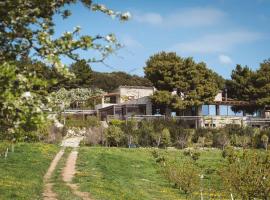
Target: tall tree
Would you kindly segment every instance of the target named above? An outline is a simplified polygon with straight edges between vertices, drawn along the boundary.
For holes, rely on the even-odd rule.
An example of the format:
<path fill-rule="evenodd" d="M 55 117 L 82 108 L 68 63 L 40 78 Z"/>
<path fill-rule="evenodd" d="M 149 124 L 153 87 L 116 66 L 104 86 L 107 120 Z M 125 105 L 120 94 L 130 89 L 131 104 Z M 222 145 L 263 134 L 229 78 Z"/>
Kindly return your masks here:
<path fill-rule="evenodd" d="M 195 106 L 195 107 L 212 101 L 222 85 L 219 83 L 222 79 L 214 72 L 207 68 L 206 64 L 202 62 L 197 64 L 192 58 L 182 58 L 178 56 L 173 52 L 165 53 L 167 52 L 161 52 L 150 57 L 146 63 L 146 67 L 144 68 L 146 76 L 153 84 L 159 91 L 155 94 L 153 98 L 157 102 L 167 102 L 164 98 L 168 97 L 169 105 L 170 106 L 177 109 L 183 109 L 189 107 Z M 167 93 L 163 91 L 166 90 L 168 94 L 168 92 L 176 91 L 175 95 L 172 96 L 167 94 L 163 96 L 163 95 L 158 93 Z M 158 98 L 162 96 L 162 99 Z"/>
<path fill-rule="evenodd" d="M 257 103 L 262 106 L 270 105 L 270 59 L 266 60 L 260 64 L 260 68 L 256 71 L 256 80 L 254 83 L 256 90 L 257 99 Z"/>
<path fill-rule="evenodd" d="M 232 71 L 231 76 L 231 80 L 227 80 L 226 84 L 228 91 L 228 97 L 235 99 L 246 101 L 249 101 L 255 98 L 253 97 L 250 95 L 254 94 L 255 90 L 253 82 L 255 78 L 255 73 L 248 67 L 247 66 L 243 67 L 241 65 L 237 65 L 235 69 Z"/>
<path fill-rule="evenodd" d="M 72 72 L 75 74 L 75 79 L 72 80 L 72 84 L 73 83 L 75 88 L 81 87 L 84 88 L 90 88 L 92 83 L 92 71 L 89 64 L 88 64 L 84 61 L 79 61 L 71 65 L 70 70 Z"/>

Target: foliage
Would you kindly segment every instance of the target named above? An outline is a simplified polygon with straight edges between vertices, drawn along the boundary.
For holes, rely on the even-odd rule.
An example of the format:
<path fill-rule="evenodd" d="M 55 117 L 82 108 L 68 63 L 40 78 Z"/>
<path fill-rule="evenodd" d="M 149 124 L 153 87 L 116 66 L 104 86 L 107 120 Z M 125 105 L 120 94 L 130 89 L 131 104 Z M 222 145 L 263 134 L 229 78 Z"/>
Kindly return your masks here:
<path fill-rule="evenodd" d="M 270 105 L 270 93 L 269 95 L 270 88 L 270 59 L 266 60 L 260 64 L 260 68 L 256 71 L 256 79 L 255 83 L 257 98 L 256 103 L 257 103 L 261 106 Z"/>
<path fill-rule="evenodd" d="M 249 101 L 253 106 L 238 106 L 234 108 L 236 112 L 237 111 L 242 110 L 246 112 L 251 114 L 255 112 L 257 108 L 263 107 L 270 104 L 270 99 L 269 95 L 270 71 L 270 61 L 269 59 L 261 63 L 259 70 L 253 71 L 249 68 L 247 66 L 243 67 L 240 65 L 236 66 L 235 70 L 233 70 L 231 76 L 231 80 L 226 81 L 226 86 L 228 89 L 228 96 L 235 99 L 240 100 Z"/>
<path fill-rule="evenodd" d="M 112 146 L 119 146 L 120 142 L 123 140 L 124 136 L 124 132 L 117 126 L 111 125 L 113 126 L 110 126 L 106 129 L 105 134 L 107 145 Z"/>
<path fill-rule="evenodd" d="M 197 106 L 201 105 L 205 103 L 210 103 L 214 98 L 218 92 L 220 88 L 220 83 L 224 81 L 215 73 L 209 69 L 207 67 L 205 63 L 197 63 L 191 58 L 182 58 L 176 55 L 176 53 L 171 52 L 167 53 L 165 52 L 161 52 L 150 57 L 146 63 L 146 67 L 144 68 L 146 76 L 153 84 L 160 91 L 153 95 L 153 99 L 155 103 L 162 104 L 166 104 L 172 108 L 177 109 L 184 109 L 187 107 Z M 175 95 L 170 95 L 171 92 L 175 90 L 177 90 Z"/>
<path fill-rule="evenodd" d="M 72 127 L 85 128 L 96 127 L 100 126 L 100 120 L 99 122 L 98 118 L 94 117 L 87 117 L 87 118 L 83 120 L 81 119 L 71 118 L 67 118 L 66 121 L 65 125 L 67 128 Z"/>
<path fill-rule="evenodd" d="M 121 46 L 117 41 L 115 36 L 111 33 L 104 36 L 100 35 L 94 36 L 80 34 L 80 27 L 76 27 L 72 32 L 64 32 L 59 38 L 54 34 L 55 30 L 55 25 L 52 19 L 57 15 L 62 15 L 63 19 L 68 18 L 71 14 L 67 6 L 73 4 L 80 2 L 91 11 L 99 11 L 109 16 L 118 18 L 122 21 L 126 21 L 131 17 L 129 12 L 124 13 L 116 12 L 103 5 L 93 4 L 91 0 L 61 0 L 43 1 L 35 0 L 31 1 L 13 0 L 8 0 L 0 2 L 0 77 L 1 84 L 0 89 L 1 95 L 0 104 L 2 117 L 0 115 L 1 137 L 6 139 L 23 138 L 25 133 L 35 131 L 38 127 L 45 120 L 43 110 L 48 107 L 47 95 L 45 86 L 52 84 L 55 79 L 54 75 L 47 74 L 53 69 L 62 76 L 68 78 L 75 77 L 61 61 L 62 58 L 67 58 L 75 61 L 87 63 L 92 62 L 103 62 L 105 58 Z M 83 51 L 90 51 L 94 51 L 95 57 L 90 57 L 80 58 L 79 54 Z M 46 76 L 53 77 L 48 82 Z M 37 70 L 32 67 L 37 66 Z"/>
<path fill-rule="evenodd" d="M 56 78 L 57 79 L 57 83 L 53 85 L 50 89 L 52 91 L 56 91 L 62 89 L 60 88 L 64 88 L 68 90 L 78 88 L 93 88 L 92 81 L 93 83 L 93 73 L 90 66 L 86 61 L 82 60 L 83 61 L 78 61 L 70 65 L 69 69 L 71 73 L 72 73 L 76 76 L 75 77 L 71 79 L 61 75 L 54 70 L 52 68 L 52 77 Z"/>
<path fill-rule="evenodd" d="M 238 195 L 242 199 L 251 199 L 255 198 L 264 199 L 268 199 L 270 196 L 270 180 L 269 176 L 270 172 L 270 155 L 266 153 L 261 153 L 245 151 L 242 153 L 237 153 L 232 151 L 230 156 L 224 169 L 222 170 L 221 175 L 229 191 Z"/>
<path fill-rule="evenodd" d="M 122 129 L 125 135 L 127 135 L 128 146 L 131 147 L 132 144 L 138 144 L 138 139 L 137 122 L 133 119 L 129 120 L 126 120 L 125 123 L 122 124 Z"/>
<path fill-rule="evenodd" d="M 13 64 L 9 63 L 5 63 L 0 66 L 0 128 L 1 126 L 0 135 L 0 139 L 17 140 L 24 140 L 25 135 L 23 133 L 36 131 L 45 121 L 45 117 L 42 111 L 47 100 L 44 96 L 44 91 L 46 87 L 46 83 L 40 79 L 33 73 L 33 74 L 26 71 L 21 71 Z"/>
<path fill-rule="evenodd" d="M 124 72 L 117 72 L 107 73 L 97 72 L 93 72 L 93 80 L 92 84 L 94 87 L 99 88 L 107 92 L 110 92 L 122 85 L 131 86 L 152 86 L 152 84 L 148 79 L 135 75 L 131 75 Z"/>
<path fill-rule="evenodd" d="M 53 21 L 54 14 L 62 15 L 63 19 L 68 18 L 71 14 L 70 10 L 66 9 L 66 5 L 78 3 L 79 1 L 75 0 L 67 0 L 61 1 L 57 0 L 51 1 L 32 1 L 8 0 L 1 3 L 0 11 L 1 43 L 1 50 L 0 61 L 15 60 L 20 57 L 37 56 L 47 60 L 53 64 L 58 69 L 63 71 L 64 69 L 60 59 L 61 56 L 66 56 L 74 60 L 80 60 L 77 49 L 87 50 L 91 49 L 99 51 L 101 54 L 101 60 L 109 54 L 112 50 L 112 45 L 117 47 L 117 43 L 114 35 L 110 34 L 106 36 L 99 35 L 94 37 L 86 35 L 79 37 L 80 27 L 76 27 L 73 32 L 66 32 L 58 38 L 53 38 L 55 25 Z M 80 1 L 87 9 L 94 11 L 100 11 L 110 16 L 118 17 L 121 20 L 126 20 L 130 17 L 130 13 L 123 13 L 115 12 L 107 8 L 103 5 L 93 4 L 91 0 L 82 0 Z M 105 47 L 101 44 L 97 42 L 100 40 L 108 42 L 109 47 Z M 93 62 L 98 60 L 95 58 L 89 58 L 88 61 Z"/>
<path fill-rule="evenodd" d="M 98 95 L 103 93 L 103 91 L 98 89 L 80 88 L 73 89 L 69 90 L 64 89 L 66 88 L 62 88 L 56 92 L 54 92 L 50 93 L 50 108 L 57 111 L 62 111 L 66 108 L 69 108 L 73 102 L 74 105 L 72 106 L 78 106 L 76 105 L 76 101 L 80 104 L 82 103 L 80 102 L 85 102 L 85 104 L 81 106 L 87 106 L 87 104 L 86 99 L 87 101 L 90 97 Z"/>
<path fill-rule="evenodd" d="M 264 134 L 263 136 L 262 134 L 261 140 L 263 144 L 265 149 L 267 150 L 269 138 L 268 136 Z"/>
<path fill-rule="evenodd" d="M 167 179 L 172 183 L 178 188 L 186 194 L 191 194 L 199 189 L 200 178 L 199 177 L 199 172 L 196 166 L 191 162 L 187 161 L 183 161 L 179 166 L 179 162 L 178 164 L 172 163 L 167 164 L 164 168 L 164 173 Z"/>
<path fill-rule="evenodd" d="M 161 140 L 161 144 L 163 147 L 167 147 L 171 145 L 171 139 L 170 132 L 168 128 L 164 128 L 162 131 L 161 136 L 162 134 Z"/>

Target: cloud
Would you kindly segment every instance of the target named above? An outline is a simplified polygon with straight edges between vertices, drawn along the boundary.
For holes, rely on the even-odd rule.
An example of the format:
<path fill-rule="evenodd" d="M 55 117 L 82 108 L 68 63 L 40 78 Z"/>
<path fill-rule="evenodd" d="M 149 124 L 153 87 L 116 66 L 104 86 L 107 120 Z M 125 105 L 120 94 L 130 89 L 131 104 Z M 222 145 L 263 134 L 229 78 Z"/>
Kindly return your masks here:
<path fill-rule="evenodd" d="M 231 64 L 234 62 L 232 60 L 229 56 L 222 54 L 220 55 L 218 56 L 220 57 L 218 57 L 221 64 L 226 64 L 224 65 Z"/>
<path fill-rule="evenodd" d="M 231 32 L 216 34 L 209 34 L 188 42 L 181 42 L 174 45 L 169 49 L 175 51 L 182 53 L 220 53 L 228 51 L 237 45 L 244 44 L 256 41 L 262 38 L 262 34 L 258 33 L 259 32 L 243 31 L 231 31 Z"/>
<path fill-rule="evenodd" d="M 194 27 L 209 26 L 215 24 L 217 24 L 225 15 L 225 13 L 219 9 L 207 7 L 197 7 L 195 8 L 189 8 L 183 9 L 177 12 L 169 14 L 170 15 L 163 16 L 158 13 L 152 13 L 154 12 L 146 13 L 138 13 L 134 15 L 134 20 L 141 23 L 145 23 L 153 25 L 157 25 L 167 27 Z"/>
<path fill-rule="evenodd" d="M 156 13 L 144 13 L 146 14 L 139 15 L 135 15 L 134 17 L 135 21 L 143 23 L 149 23 L 147 24 L 157 25 L 162 24 L 164 19 L 163 18 L 160 14 Z"/>
<path fill-rule="evenodd" d="M 134 48 L 143 48 L 143 45 L 138 41 L 132 37 L 128 35 L 125 35 L 121 40 L 121 44 L 125 46 L 125 47 Z"/>

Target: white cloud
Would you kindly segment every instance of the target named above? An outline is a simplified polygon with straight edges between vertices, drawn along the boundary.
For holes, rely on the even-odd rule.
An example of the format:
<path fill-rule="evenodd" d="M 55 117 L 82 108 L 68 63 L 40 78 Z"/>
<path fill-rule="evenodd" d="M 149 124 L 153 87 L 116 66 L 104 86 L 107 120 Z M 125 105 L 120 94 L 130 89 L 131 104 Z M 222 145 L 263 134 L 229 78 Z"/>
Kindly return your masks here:
<path fill-rule="evenodd" d="M 163 19 L 161 15 L 157 13 L 144 13 L 146 14 L 139 15 L 135 15 L 134 18 L 137 21 L 142 23 L 146 23 L 154 25 L 158 25 L 163 23 Z"/>
<path fill-rule="evenodd" d="M 138 41 L 132 37 L 128 35 L 125 35 L 121 40 L 121 44 L 125 46 L 125 47 L 134 48 L 143 48 L 143 45 Z"/>
<path fill-rule="evenodd" d="M 169 49 L 175 51 L 182 53 L 220 53 L 228 51 L 237 45 L 253 42 L 262 38 L 262 34 L 258 33 L 259 32 L 243 31 L 234 31 L 230 32 L 217 34 L 209 34 L 188 42 L 181 42 L 174 45 Z"/>
<path fill-rule="evenodd" d="M 134 20 L 141 23 L 147 23 L 152 25 L 156 25 L 168 27 L 194 27 L 209 26 L 215 24 L 217 24 L 225 15 L 225 13 L 219 9 L 206 7 L 198 7 L 194 8 L 189 8 L 183 9 L 177 12 L 175 12 L 165 16 L 163 16 L 158 13 L 138 13 L 134 15 Z"/>
<path fill-rule="evenodd" d="M 220 55 L 218 56 L 220 57 L 218 57 L 221 64 L 225 64 L 226 65 L 234 63 L 233 62 L 232 60 L 229 56 L 222 54 Z"/>

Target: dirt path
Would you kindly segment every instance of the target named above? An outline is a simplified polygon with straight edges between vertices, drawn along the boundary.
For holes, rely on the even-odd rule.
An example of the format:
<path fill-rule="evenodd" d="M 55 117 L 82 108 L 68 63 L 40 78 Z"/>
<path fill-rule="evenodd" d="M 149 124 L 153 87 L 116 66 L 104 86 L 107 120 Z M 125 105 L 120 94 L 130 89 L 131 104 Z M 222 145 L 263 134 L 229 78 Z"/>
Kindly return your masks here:
<path fill-rule="evenodd" d="M 75 148 L 70 154 L 68 158 L 65 166 L 62 172 L 62 176 L 63 180 L 71 189 L 74 194 L 84 200 L 92 200 L 92 199 L 89 194 L 90 193 L 84 192 L 79 191 L 79 188 L 76 184 L 72 183 L 72 180 L 76 172 L 75 165 L 76 167 L 76 162 L 78 154 L 78 152 Z"/>
<path fill-rule="evenodd" d="M 46 200 L 57 200 L 57 195 L 53 190 L 54 183 L 50 182 L 50 179 L 59 161 L 63 155 L 65 151 L 64 148 L 66 147 L 72 147 L 73 151 L 69 155 L 64 168 L 63 167 L 62 176 L 63 180 L 70 188 L 75 195 L 79 197 L 83 200 L 92 200 L 92 199 L 89 194 L 89 193 L 79 191 L 79 187 L 75 184 L 71 182 L 76 172 L 76 162 L 78 154 L 77 148 L 79 147 L 80 141 L 84 138 L 82 137 L 67 137 L 69 138 L 65 138 L 62 142 L 61 145 L 63 149 L 59 151 L 51 163 L 49 168 L 47 172 L 44 177 L 44 181 L 45 185 L 43 195 L 43 199 Z"/>
<path fill-rule="evenodd" d="M 54 193 L 52 189 L 53 187 L 53 183 L 50 182 L 50 179 L 59 161 L 63 155 L 64 153 L 64 149 L 63 149 L 59 151 L 51 163 L 49 168 L 48 169 L 48 170 L 44 177 L 44 183 L 45 183 L 43 195 L 43 199 L 46 200 L 57 200 L 57 196 L 56 193 Z"/>

